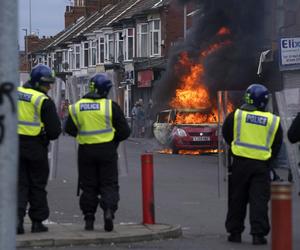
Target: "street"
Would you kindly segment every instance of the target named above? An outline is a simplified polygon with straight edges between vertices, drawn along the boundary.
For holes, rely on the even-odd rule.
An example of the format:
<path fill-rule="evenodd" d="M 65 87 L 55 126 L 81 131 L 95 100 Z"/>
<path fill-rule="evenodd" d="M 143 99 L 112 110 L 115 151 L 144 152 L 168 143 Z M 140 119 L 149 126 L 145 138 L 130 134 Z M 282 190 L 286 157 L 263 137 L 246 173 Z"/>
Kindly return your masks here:
<path fill-rule="evenodd" d="M 177 225 L 181 225 L 184 235 L 179 239 L 121 244 L 64 247 L 59 249 L 72 249 L 76 250 L 91 249 L 160 249 L 173 250 L 177 249 L 204 250 L 254 249 L 251 243 L 248 220 L 245 221 L 246 229 L 243 235 L 243 244 L 228 243 L 224 223 L 227 209 L 226 188 L 227 183 L 222 181 L 220 194 L 218 190 L 218 174 L 217 170 L 218 154 L 202 155 L 174 155 L 154 153 L 154 171 L 155 215 L 156 222 Z M 68 136 L 61 136 L 59 140 L 59 165 L 56 179 L 49 182 L 48 189 L 48 194 L 50 209 L 50 223 L 74 223 L 83 225 L 83 220 L 76 195 L 77 183 L 77 169 L 74 139 Z M 122 167 L 120 179 L 120 192 L 121 198 L 116 216 L 115 223 L 142 223 L 141 167 L 140 155 L 146 151 L 157 149 L 154 140 L 129 138 L 126 142 L 126 147 L 128 162 L 128 174 L 124 173 L 126 169 Z M 293 195 L 293 221 L 294 225 L 293 232 L 294 249 L 300 249 L 300 227 L 296 222 L 300 221 L 299 210 L 299 197 Z M 102 212 L 99 208 L 96 219 L 96 224 L 102 224 Z M 255 246 L 255 249 L 271 249 L 270 238 L 267 246 Z M 283 172 L 284 179 L 286 172 Z M 52 248 L 42 248 L 47 250 Z"/>

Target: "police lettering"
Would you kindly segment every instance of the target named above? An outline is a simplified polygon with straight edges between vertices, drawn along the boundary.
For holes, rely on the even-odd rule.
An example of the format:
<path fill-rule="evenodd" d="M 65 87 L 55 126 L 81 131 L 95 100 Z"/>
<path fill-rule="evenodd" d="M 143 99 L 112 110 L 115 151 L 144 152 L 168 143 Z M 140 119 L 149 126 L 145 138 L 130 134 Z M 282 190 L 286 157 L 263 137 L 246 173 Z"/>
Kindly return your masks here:
<path fill-rule="evenodd" d="M 249 123 L 258 125 L 262 126 L 266 126 L 268 121 L 268 118 L 266 117 L 255 115 L 247 114 L 246 119 L 246 123 Z"/>
<path fill-rule="evenodd" d="M 80 106 L 80 111 L 84 111 L 95 110 L 100 110 L 100 104 L 98 103 L 81 103 Z"/>
<path fill-rule="evenodd" d="M 22 101 L 31 102 L 32 94 L 22 93 L 24 92 L 18 92 L 18 99 Z"/>

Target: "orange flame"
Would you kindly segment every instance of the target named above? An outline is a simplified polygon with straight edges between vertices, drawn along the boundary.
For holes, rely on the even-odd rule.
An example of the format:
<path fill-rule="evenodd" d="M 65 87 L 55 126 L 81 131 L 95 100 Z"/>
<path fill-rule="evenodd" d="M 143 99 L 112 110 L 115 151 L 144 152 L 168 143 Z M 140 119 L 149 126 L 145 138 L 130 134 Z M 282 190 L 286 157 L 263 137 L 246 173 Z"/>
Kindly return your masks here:
<path fill-rule="evenodd" d="M 177 114 L 175 121 L 176 124 L 191 124 L 208 123 L 216 123 L 218 120 L 214 113 L 208 114 L 192 113 L 182 114 L 178 113 L 180 114 Z"/>
<path fill-rule="evenodd" d="M 229 28 L 225 27 L 221 27 L 219 31 L 218 30 L 217 35 L 227 35 L 231 34 L 231 32 Z"/>
<path fill-rule="evenodd" d="M 215 43 L 211 45 L 205 50 L 200 53 L 200 63 L 196 63 L 190 59 L 187 52 L 182 52 L 180 56 L 177 64 L 175 67 L 176 72 L 177 72 L 183 69 L 187 69 L 187 73 L 182 75 L 180 79 L 180 87 L 176 90 L 175 97 L 171 100 L 170 105 L 172 108 L 181 109 L 188 109 L 211 110 L 211 113 L 207 114 L 201 114 L 200 111 L 198 113 L 184 114 L 177 114 L 175 123 L 187 124 L 214 123 L 218 121 L 218 113 L 215 107 L 215 102 L 211 101 L 207 87 L 203 83 L 204 68 L 201 62 L 204 58 L 213 53 L 219 49 L 232 43 L 230 40 L 226 40 Z M 223 27 L 218 31 L 217 35 L 225 35 L 230 34 L 230 29 Z"/>
<path fill-rule="evenodd" d="M 229 40 L 226 40 L 224 41 L 210 45 L 205 51 L 201 52 L 201 56 L 205 57 L 213 53 L 217 50 L 225 46 L 227 46 L 233 43 Z"/>
<path fill-rule="evenodd" d="M 207 154 L 214 153 L 223 152 L 223 150 L 213 149 L 200 149 L 196 150 L 179 150 L 179 154 L 182 155 L 196 155 Z M 161 149 L 163 150 L 159 150 L 156 152 L 163 154 L 172 154 L 172 150 L 170 149 Z"/>
<path fill-rule="evenodd" d="M 186 52 L 183 52 L 180 57 L 180 59 L 178 63 L 177 68 L 184 67 L 189 67 L 189 72 L 185 75 L 183 75 L 180 81 L 180 88 L 176 90 L 176 96 L 172 100 L 170 104 L 172 108 L 188 108 L 199 109 L 208 108 L 210 105 L 208 90 L 204 85 L 199 82 L 203 76 L 204 69 L 202 64 L 194 64 L 189 58 Z"/>

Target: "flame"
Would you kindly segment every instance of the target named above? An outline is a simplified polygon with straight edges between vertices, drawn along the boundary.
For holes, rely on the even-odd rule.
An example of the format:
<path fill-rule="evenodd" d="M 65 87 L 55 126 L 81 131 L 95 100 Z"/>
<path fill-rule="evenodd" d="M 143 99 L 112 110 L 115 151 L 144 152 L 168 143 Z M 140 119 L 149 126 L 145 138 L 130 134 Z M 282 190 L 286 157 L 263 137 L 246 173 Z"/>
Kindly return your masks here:
<path fill-rule="evenodd" d="M 213 53 L 219 49 L 221 48 L 229 45 L 233 43 L 229 40 L 225 40 L 225 41 L 220 42 L 210 45 L 205 51 L 201 52 L 201 56 L 205 57 Z"/>
<path fill-rule="evenodd" d="M 177 154 L 184 155 L 196 155 L 207 154 L 214 153 L 223 152 L 223 150 L 214 149 L 210 149 L 204 150 L 205 149 L 201 149 L 197 150 L 179 150 L 179 153 Z M 163 154 L 172 154 L 172 150 L 170 149 L 161 149 L 163 150 L 159 150 L 156 152 Z"/>
<path fill-rule="evenodd" d="M 203 77 L 204 69 L 202 64 L 196 64 L 191 61 L 188 56 L 187 52 L 183 52 L 180 57 L 177 68 L 185 67 L 183 68 L 189 68 L 189 72 L 183 76 L 180 80 L 180 88 L 176 90 L 175 98 L 173 98 L 170 104 L 174 108 L 186 108 L 201 109 L 209 107 L 210 104 L 208 91 L 206 87 L 198 81 Z"/>
<path fill-rule="evenodd" d="M 174 123 L 187 124 L 216 123 L 218 120 L 218 114 L 216 106 L 216 100 L 210 100 L 210 96 L 208 90 L 203 81 L 204 71 L 204 67 L 202 63 L 203 59 L 223 47 L 231 44 L 231 40 L 223 40 L 225 41 L 220 41 L 210 45 L 210 46 L 200 53 L 198 62 L 193 61 L 189 56 L 187 52 L 183 52 L 180 54 L 178 62 L 175 66 L 175 73 L 180 74 L 185 69 L 185 73 L 180 77 L 179 83 L 179 87 L 176 91 L 174 96 L 170 103 L 170 107 L 177 109 L 196 109 L 200 111 L 197 113 L 178 114 Z M 229 29 L 223 26 L 217 33 L 217 36 L 227 35 L 231 33 Z M 210 112 L 206 113 L 208 109 Z M 206 110 L 206 112 L 202 111 Z"/>
<path fill-rule="evenodd" d="M 209 123 L 216 123 L 218 120 L 214 113 L 207 114 L 195 113 L 188 113 L 184 114 L 178 113 L 176 117 L 175 122 L 177 124 L 190 124 Z"/>
<path fill-rule="evenodd" d="M 219 31 L 218 30 L 217 35 L 227 35 L 231 34 L 231 32 L 229 28 L 225 27 L 221 27 Z"/>

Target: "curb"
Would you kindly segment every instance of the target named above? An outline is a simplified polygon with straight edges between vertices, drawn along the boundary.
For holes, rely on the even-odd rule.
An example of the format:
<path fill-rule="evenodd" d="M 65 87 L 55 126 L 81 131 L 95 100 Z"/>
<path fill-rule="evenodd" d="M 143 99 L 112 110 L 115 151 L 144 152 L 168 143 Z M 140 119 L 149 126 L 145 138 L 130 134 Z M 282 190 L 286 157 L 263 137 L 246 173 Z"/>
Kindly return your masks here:
<path fill-rule="evenodd" d="M 128 243 L 143 241 L 160 240 L 164 239 L 177 238 L 182 236 L 182 228 L 178 225 L 169 225 L 165 224 L 145 225 L 138 224 L 120 225 L 115 225 L 115 230 L 109 233 L 102 230 L 104 229 L 95 228 L 95 230 L 91 232 L 84 231 L 82 225 L 74 225 L 58 224 L 56 225 L 49 225 L 49 232 L 43 233 L 26 233 L 23 235 L 17 235 L 16 245 L 18 248 L 33 247 L 57 247 L 68 246 L 97 244 Z"/>

